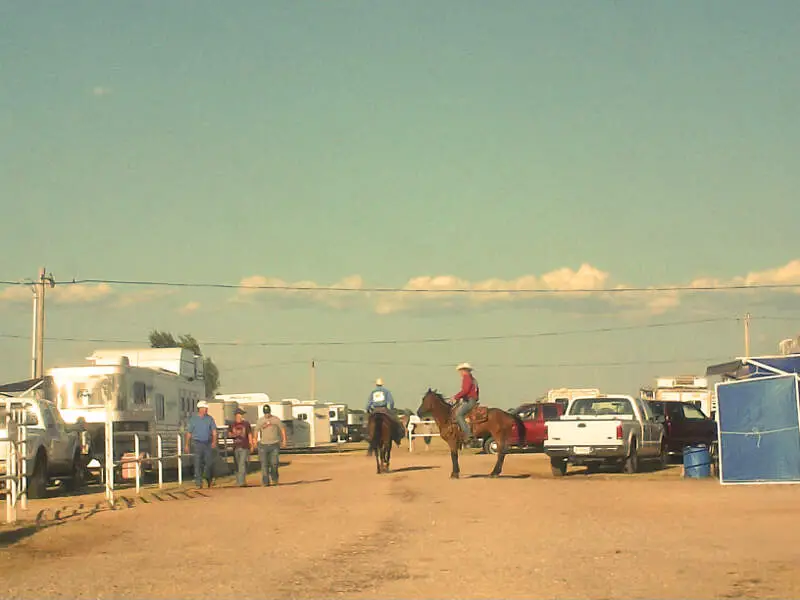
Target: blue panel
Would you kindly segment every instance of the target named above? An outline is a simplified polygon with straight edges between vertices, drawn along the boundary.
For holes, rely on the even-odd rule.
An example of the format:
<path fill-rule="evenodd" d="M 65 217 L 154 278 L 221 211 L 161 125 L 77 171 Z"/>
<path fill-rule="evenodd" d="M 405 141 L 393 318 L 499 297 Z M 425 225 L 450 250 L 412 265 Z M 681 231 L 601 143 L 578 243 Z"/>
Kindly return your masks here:
<path fill-rule="evenodd" d="M 721 481 L 726 482 L 800 482 L 800 426 L 798 422 L 798 402 L 796 376 L 790 375 L 769 379 L 759 379 L 736 382 L 718 386 L 718 413 L 720 432 Z"/>

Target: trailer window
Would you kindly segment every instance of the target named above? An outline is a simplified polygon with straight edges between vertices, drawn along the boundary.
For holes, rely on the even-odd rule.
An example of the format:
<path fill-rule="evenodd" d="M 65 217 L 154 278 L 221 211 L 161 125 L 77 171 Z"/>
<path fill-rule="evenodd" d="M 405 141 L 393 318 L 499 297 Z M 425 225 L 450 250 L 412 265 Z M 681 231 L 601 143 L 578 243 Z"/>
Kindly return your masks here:
<path fill-rule="evenodd" d="M 134 404 L 141 405 L 146 404 L 147 399 L 146 390 L 146 386 L 144 382 L 134 382 L 133 387 L 133 398 Z"/>
<path fill-rule="evenodd" d="M 156 394 L 155 399 L 155 406 L 156 420 L 162 421 L 165 420 L 165 399 L 163 394 Z"/>

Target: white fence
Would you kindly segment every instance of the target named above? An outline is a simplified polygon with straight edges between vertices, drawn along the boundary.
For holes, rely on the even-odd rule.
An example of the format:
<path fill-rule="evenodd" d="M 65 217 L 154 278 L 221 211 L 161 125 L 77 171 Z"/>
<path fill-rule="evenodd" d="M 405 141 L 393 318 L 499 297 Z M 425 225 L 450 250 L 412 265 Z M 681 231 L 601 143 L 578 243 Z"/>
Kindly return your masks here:
<path fill-rule="evenodd" d="M 0 446 L 4 446 L 3 456 L 0 462 L 4 468 L 0 477 L 2 484 L 0 488 L 0 495 L 5 496 L 6 512 L 6 523 L 14 523 L 17 519 L 17 506 L 19 505 L 23 510 L 27 509 L 27 439 L 27 427 L 16 422 L 11 415 L 7 413 L 5 425 L 7 434 L 0 438 Z M 24 419 L 24 413 L 20 417 Z"/>
<path fill-rule="evenodd" d="M 115 500 L 115 471 L 117 467 L 123 469 L 127 466 L 134 465 L 135 490 L 138 495 L 141 491 L 142 471 L 142 465 L 155 463 L 157 467 L 158 488 L 162 488 L 164 481 L 164 462 L 169 461 L 175 461 L 177 469 L 177 477 L 178 485 L 182 485 L 183 481 L 184 460 L 193 458 L 193 453 L 183 451 L 184 433 L 176 433 L 176 453 L 163 455 L 164 442 L 162 434 L 147 432 L 114 432 L 113 423 L 107 421 L 105 427 L 105 457 L 104 464 L 105 498 L 112 505 Z M 114 457 L 114 435 L 119 437 L 132 436 L 134 441 L 133 456 L 123 455 L 116 461 Z M 141 452 L 141 438 L 150 439 L 155 437 L 157 444 L 157 456 L 150 456 Z M 218 443 L 223 459 L 227 461 L 226 426 L 219 426 L 218 431 Z"/>
<path fill-rule="evenodd" d="M 407 428 L 409 445 L 409 452 L 413 452 L 414 445 L 413 442 L 413 438 L 440 436 L 437 425 L 435 421 L 422 421 L 414 423 L 409 423 Z"/>

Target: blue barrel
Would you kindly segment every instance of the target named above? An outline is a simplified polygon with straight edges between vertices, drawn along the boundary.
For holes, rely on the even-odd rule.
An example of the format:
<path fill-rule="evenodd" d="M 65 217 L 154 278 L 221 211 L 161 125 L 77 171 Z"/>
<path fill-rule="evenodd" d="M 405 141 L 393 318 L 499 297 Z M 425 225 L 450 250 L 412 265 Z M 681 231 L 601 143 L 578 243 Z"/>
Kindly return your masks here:
<path fill-rule="evenodd" d="M 683 453 L 684 475 L 688 478 L 706 478 L 711 476 L 711 459 L 708 447 L 702 445 L 684 446 Z"/>

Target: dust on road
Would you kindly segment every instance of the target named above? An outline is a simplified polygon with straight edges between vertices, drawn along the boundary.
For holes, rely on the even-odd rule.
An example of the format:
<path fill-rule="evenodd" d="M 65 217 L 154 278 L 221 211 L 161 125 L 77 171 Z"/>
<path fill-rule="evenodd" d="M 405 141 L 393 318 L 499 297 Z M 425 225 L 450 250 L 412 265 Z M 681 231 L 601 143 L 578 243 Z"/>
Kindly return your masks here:
<path fill-rule="evenodd" d="M 131 510 L 103 512 L 45 529 L 0 551 L 5 598 L 468 598 L 711 598 L 800 598 L 800 578 L 793 569 L 800 558 L 794 526 L 800 515 L 800 489 L 794 486 L 721 487 L 715 481 L 683 481 L 678 469 L 634 475 L 601 474 L 588 476 L 576 468 L 574 476 L 552 479 L 546 457 L 539 455 L 511 455 L 506 461 L 504 477 L 493 481 L 485 477 L 494 462 L 490 456 L 462 456 L 462 480 L 449 481 L 449 456 L 433 451 L 409 454 L 405 445 L 393 455 L 393 473 L 378 476 L 364 454 L 291 456 L 291 465 L 283 468 L 281 488 L 218 487 L 190 500 L 140 505 Z"/>

